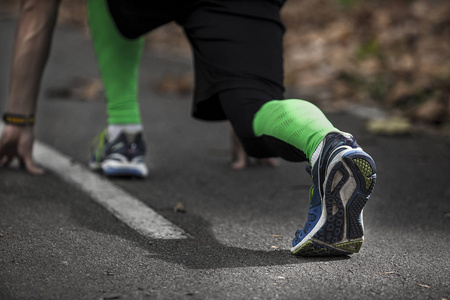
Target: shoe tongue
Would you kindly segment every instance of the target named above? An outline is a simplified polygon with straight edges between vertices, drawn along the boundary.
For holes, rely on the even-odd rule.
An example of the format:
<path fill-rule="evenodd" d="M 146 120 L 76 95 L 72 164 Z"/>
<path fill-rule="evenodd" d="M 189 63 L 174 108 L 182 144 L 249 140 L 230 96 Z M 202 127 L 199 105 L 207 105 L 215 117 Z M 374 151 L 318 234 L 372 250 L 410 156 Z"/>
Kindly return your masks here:
<path fill-rule="evenodd" d="M 114 140 L 123 133 L 126 132 L 136 134 L 142 131 L 142 125 L 140 124 L 111 124 L 107 126 L 107 130 L 110 140 Z"/>
<path fill-rule="evenodd" d="M 133 142 L 137 134 L 138 133 L 132 133 L 124 131 L 122 133 L 125 137 L 128 143 L 129 143 Z"/>

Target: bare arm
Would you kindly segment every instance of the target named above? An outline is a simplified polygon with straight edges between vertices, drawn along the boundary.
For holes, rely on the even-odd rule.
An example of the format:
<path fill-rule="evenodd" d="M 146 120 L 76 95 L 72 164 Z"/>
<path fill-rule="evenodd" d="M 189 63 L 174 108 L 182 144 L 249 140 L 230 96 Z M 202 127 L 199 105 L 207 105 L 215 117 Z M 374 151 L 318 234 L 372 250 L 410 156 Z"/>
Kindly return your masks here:
<path fill-rule="evenodd" d="M 54 28 L 57 16 L 59 4 L 60 0 L 22 0 L 20 8 L 20 12 L 15 41 L 10 81 L 8 112 L 27 115 L 35 113 L 38 93 L 43 72 L 49 53 Z"/>
<path fill-rule="evenodd" d="M 37 99 L 42 75 L 48 58 L 53 32 L 57 17 L 60 0 L 22 0 L 20 7 L 20 11 L 14 46 L 14 51 L 10 79 L 8 113 L 26 116 L 32 115 L 36 112 Z M 31 157 L 34 138 L 32 125 L 23 127 L 7 124 L 0 138 L 0 167 L 6 165 L 16 156 L 31 174 L 42 174 L 43 170 L 34 165 Z"/>

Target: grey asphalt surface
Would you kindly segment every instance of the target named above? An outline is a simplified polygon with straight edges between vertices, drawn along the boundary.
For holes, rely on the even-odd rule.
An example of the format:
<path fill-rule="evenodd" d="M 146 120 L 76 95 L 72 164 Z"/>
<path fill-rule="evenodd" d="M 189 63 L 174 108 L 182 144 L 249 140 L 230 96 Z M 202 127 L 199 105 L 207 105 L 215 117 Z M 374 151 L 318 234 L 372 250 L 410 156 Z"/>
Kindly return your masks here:
<path fill-rule="evenodd" d="M 229 169 L 229 126 L 225 123 L 204 123 L 190 118 L 190 96 L 160 95 L 151 90 L 150 83 L 167 73 L 183 72 L 191 68 L 189 58 L 176 58 L 147 51 L 143 58 L 141 72 L 141 106 L 149 152 L 150 176 L 144 180 L 116 179 L 112 181 L 189 233 L 191 237 L 186 240 L 154 240 L 143 237 L 119 221 L 79 189 L 66 183 L 51 171 L 41 177 L 31 176 L 16 168 L 0 169 L 0 299 L 376 299 L 450 299 L 450 218 L 444 215 L 450 213 L 450 142 L 441 138 L 425 136 L 385 137 L 371 135 L 363 129 L 363 120 L 350 113 L 330 114 L 329 118 L 341 129 L 352 132 L 364 149 L 374 157 L 378 170 L 377 186 L 365 209 L 366 239 L 361 252 L 350 257 L 320 258 L 291 257 L 289 250 L 294 231 L 306 220 L 310 179 L 304 169 L 306 165 L 283 162 L 279 168 L 271 169 L 254 164 L 244 171 L 236 172 Z M 101 101 L 88 102 L 62 98 L 48 99 L 45 92 L 50 88 L 67 86 L 74 77 L 99 77 L 91 42 L 79 28 L 59 26 L 56 32 L 52 52 L 42 85 L 36 128 L 36 137 L 86 166 L 90 141 L 106 125 L 105 104 Z M 8 76 L 15 24 L 13 20 L 2 19 L 0 23 L 0 77 L 1 113 L 6 105 Z M 175 213 L 172 208 L 179 201 L 186 203 L 187 213 Z"/>

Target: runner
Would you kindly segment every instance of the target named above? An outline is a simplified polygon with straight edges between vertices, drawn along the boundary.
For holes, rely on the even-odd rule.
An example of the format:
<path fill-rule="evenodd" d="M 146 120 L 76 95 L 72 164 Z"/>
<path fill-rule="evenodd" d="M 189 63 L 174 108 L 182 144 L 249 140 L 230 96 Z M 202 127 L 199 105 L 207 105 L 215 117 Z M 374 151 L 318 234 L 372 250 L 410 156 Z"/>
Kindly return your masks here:
<path fill-rule="evenodd" d="M 313 185 L 310 192 L 310 203 L 308 220 L 302 229 L 297 231 L 292 243 L 291 253 L 302 255 L 344 255 L 359 252 L 363 239 L 362 211 L 374 187 L 376 179 L 376 170 L 374 160 L 360 148 L 352 136 L 335 128 L 319 109 L 308 101 L 296 99 L 284 99 L 282 45 L 284 29 L 279 13 L 284 0 L 175 0 L 159 1 L 137 0 L 108 0 L 110 11 L 119 30 L 124 36 L 131 39 L 136 38 L 166 23 L 174 21 L 182 26 L 193 50 L 195 73 L 195 84 L 193 116 L 205 120 L 229 119 L 244 148 L 249 155 L 260 158 L 279 157 L 291 161 L 310 161 L 308 170 L 312 177 Z"/>
<path fill-rule="evenodd" d="M 109 8 L 119 31 L 127 38 L 134 39 L 168 22 L 175 21 L 182 26 L 192 46 L 194 56 L 195 84 L 193 116 L 205 120 L 229 120 L 248 155 L 258 158 L 279 157 L 289 161 L 308 161 L 313 184 L 310 191 L 309 215 L 306 223 L 301 230 L 297 230 L 290 249 L 294 255 L 345 255 L 358 252 L 363 242 L 363 232 L 362 211 L 374 187 L 376 179 L 376 170 L 374 160 L 360 148 L 352 136 L 335 128 L 320 110 L 310 102 L 298 99 L 284 99 L 282 45 L 284 30 L 279 11 L 284 1 L 268 0 L 175 0 L 159 1 L 137 0 L 108 0 Z M 11 104 L 5 118 L 6 123 L 18 125 L 34 123 L 34 103 L 25 110 L 14 110 L 15 106 Z M 26 149 L 31 148 L 30 139 L 21 135 L 17 135 L 2 145 L 5 150 L 0 150 L 0 166 L 11 158 L 11 149 L 21 154 L 21 140 L 25 140 Z M 23 159 L 28 167 L 30 159 Z M 11 141 L 18 143 L 18 149 Z"/>

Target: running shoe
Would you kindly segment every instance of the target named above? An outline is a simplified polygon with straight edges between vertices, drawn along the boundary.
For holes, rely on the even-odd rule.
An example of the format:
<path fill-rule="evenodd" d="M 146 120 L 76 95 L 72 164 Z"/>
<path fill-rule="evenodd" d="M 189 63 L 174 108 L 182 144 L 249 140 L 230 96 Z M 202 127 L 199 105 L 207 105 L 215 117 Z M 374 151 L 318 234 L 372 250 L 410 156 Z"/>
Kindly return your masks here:
<path fill-rule="evenodd" d="M 145 156 L 146 148 L 141 132 L 133 134 L 122 131 L 114 140 L 110 141 L 108 136 L 107 129 L 105 129 L 94 139 L 91 146 L 89 166 L 92 170 L 102 171 L 106 176 L 119 177 L 146 177 L 148 174 L 148 169 L 145 163 Z"/>
<path fill-rule="evenodd" d="M 319 145 L 311 160 L 312 169 L 309 165 L 306 170 L 312 175 L 313 185 L 310 190 L 310 202 L 307 222 L 302 229 L 297 231 L 293 240 L 291 251 L 294 255 L 309 256 L 322 256 L 345 255 L 359 252 L 364 238 L 363 215 L 363 208 L 368 200 L 376 182 L 376 167 L 373 159 L 359 147 L 355 140 L 350 134 L 333 132 L 327 135 Z"/>

